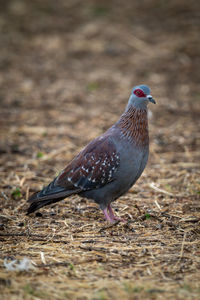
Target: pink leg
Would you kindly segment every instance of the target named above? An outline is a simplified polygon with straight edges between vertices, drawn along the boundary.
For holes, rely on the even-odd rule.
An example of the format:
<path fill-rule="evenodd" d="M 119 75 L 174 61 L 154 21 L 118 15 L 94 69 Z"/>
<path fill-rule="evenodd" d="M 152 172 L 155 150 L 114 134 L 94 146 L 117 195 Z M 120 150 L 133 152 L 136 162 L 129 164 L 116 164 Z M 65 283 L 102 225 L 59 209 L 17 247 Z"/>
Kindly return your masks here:
<path fill-rule="evenodd" d="M 120 221 L 125 222 L 127 221 L 121 218 L 116 216 L 113 211 L 111 205 L 112 204 L 108 204 L 108 208 L 107 206 L 110 216 L 111 220 L 113 221 L 117 220 L 115 221 Z"/>
<path fill-rule="evenodd" d="M 108 213 L 107 209 L 106 207 L 103 211 L 105 217 L 108 222 L 113 223 L 114 222 L 114 218 L 113 220 Z"/>

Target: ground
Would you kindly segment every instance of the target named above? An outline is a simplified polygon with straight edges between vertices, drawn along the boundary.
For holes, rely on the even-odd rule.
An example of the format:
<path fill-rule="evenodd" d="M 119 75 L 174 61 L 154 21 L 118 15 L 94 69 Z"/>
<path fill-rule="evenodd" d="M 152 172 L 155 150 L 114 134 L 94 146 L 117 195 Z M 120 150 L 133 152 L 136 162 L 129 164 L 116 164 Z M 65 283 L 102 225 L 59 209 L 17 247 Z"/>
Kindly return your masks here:
<path fill-rule="evenodd" d="M 174 0 L 166 1 L 115 1 L 43 0 L 29 1 L 0 1 L 0 106 L 0 172 L 1 176 L 0 189 L 0 281 L 1 299 L 102 299 L 200 299 L 200 167 L 199 163 L 200 131 L 199 15 L 199 1 Z M 141 83 L 149 84 L 157 104 L 149 106 L 150 154 L 149 162 L 142 176 L 129 192 L 114 203 L 114 209 L 119 216 L 127 219 L 128 223 L 117 223 L 111 226 L 105 222 L 102 213 L 94 203 L 76 196 L 71 197 L 53 207 L 42 208 L 39 214 L 26 216 L 27 199 L 30 194 L 51 181 L 87 142 L 100 134 L 116 121 L 125 108 L 132 86 Z M 31 261 L 28 271 L 9 271 L 4 264 L 16 259 L 22 261 L 25 257 Z"/>

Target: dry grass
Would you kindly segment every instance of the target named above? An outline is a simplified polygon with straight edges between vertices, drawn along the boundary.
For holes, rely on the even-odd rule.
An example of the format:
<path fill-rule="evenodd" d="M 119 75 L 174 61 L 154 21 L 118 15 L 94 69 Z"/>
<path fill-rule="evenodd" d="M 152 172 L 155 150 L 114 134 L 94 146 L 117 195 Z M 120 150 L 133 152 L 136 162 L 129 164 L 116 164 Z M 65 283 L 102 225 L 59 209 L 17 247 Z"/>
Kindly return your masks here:
<path fill-rule="evenodd" d="M 1 41 L 6 47 L 0 49 L 0 87 L 1 108 L 0 115 L 0 173 L 1 177 L 0 190 L 0 287 L 2 299 L 96 299 L 199 299 L 200 295 L 200 189 L 199 94 L 199 37 L 197 13 L 198 1 L 191 5 L 184 1 L 169 1 L 167 5 L 156 0 L 142 3 L 129 1 L 122 7 L 114 1 L 98 3 L 86 1 L 87 5 L 79 1 L 44 1 L 38 0 L 28 6 L 25 1 L 7 1 L 1 12 L 0 21 L 2 25 Z M 102 213 L 95 204 L 76 196 L 69 198 L 53 207 L 41 210 L 39 215 L 29 217 L 25 216 L 29 194 L 47 184 L 87 142 L 102 132 L 116 120 L 125 107 L 131 86 L 142 82 L 150 85 L 158 105 L 150 107 L 150 130 L 151 142 L 149 163 L 143 175 L 135 186 L 124 196 L 113 204 L 117 214 L 127 219 L 127 224 L 117 223 L 111 226 L 104 221 Z M 19 259 L 28 258 L 33 262 L 34 269 L 26 272 L 7 271 L 3 264 L 5 260 Z"/>

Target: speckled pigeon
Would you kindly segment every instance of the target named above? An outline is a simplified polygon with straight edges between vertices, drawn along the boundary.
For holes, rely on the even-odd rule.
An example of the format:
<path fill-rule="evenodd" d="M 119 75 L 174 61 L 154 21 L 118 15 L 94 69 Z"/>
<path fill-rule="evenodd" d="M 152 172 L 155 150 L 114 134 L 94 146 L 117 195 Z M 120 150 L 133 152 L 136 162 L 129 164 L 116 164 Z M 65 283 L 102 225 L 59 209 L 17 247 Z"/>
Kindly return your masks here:
<path fill-rule="evenodd" d="M 83 197 L 91 199 L 98 203 L 104 214 L 107 221 L 112 222 L 116 220 L 121 220 L 114 213 L 111 206 L 111 203 L 130 189 L 141 175 L 146 165 L 148 159 L 149 149 L 148 121 L 147 114 L 147 105 L 149 102 L 156 103 L 150 94 L 150 90 L 148 86 L 144 85 L 140 85 L 133 88 L 126 109 L 117 122 L 104 133 L 89 143 L 66 167 L 51 183 L 39 192 L 33 194 L 27 201 L 31 203 L 28 209 L 27 214 L 31 213 L 42 207 L 59 201 L 74 194 L 78 194 Z"/>

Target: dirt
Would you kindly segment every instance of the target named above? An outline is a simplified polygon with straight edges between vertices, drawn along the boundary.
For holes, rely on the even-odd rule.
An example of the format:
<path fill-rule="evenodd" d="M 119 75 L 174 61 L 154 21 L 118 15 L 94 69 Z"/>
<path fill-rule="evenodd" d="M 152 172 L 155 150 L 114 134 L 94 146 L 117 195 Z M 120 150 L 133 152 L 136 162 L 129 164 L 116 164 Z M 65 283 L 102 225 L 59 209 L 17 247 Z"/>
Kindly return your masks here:
<path fill-rule="evenodd" d="M 200 295 L 200 176 L 200 135 L 200 83 L 199 1 L 176 0 L 172 1 L 100 1 L 38 1 L 0 1 L 0 178 L 0 281 L 1 299 L 141 299 L 199 299 Z M 27 199 L 30 194 L 51 181 L 87 142 L 100 134 L 116 121 L 124 109 L 132 87 L 141 83 L 149 85 L 157 104 L 149 106 L 150 158 L 144 173 L 133 188 L 113 204 L 117 215 L 127 219 L 128 223 L 117 223 L 111 226 L 105 222 L 102 213 L 94 203 L 76 196 L 71 197 L 52 207 L 45 208 L 30 217 L 26 216 Z M 22 261 L 25 257 L 29 259 L 29 268 L 25 271 L 8 271 L 4 264 L 15 260 Z"/>

